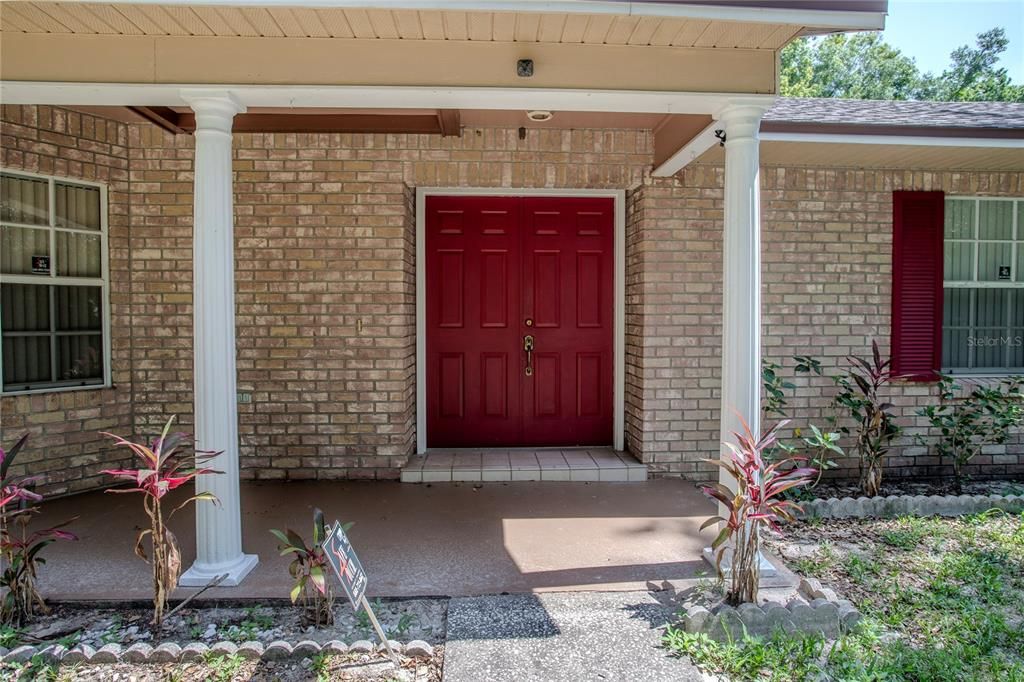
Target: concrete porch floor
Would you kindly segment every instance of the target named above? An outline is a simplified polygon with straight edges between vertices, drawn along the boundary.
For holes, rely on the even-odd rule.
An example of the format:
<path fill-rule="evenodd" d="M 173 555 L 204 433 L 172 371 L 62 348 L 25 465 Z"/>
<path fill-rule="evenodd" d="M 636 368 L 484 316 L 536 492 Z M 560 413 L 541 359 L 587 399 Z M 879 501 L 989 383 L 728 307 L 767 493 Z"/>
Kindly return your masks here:
<path fill-rule="evenodd" d="M 279 557 L 268 529 L 289 527 L 310 538 L 313 506 L 320 506 L 329 520 L 355 521 L 349 535 L 369 575 L 368 593 L 373 596 L 462 596 L 511 592 L 591 590 L 644 590 L 649 582 L 689 580 L 708 570 L 700 551 L 711 538 L 698 536 L 698 527 L 714 508 L 691 483 L 674 478 L 641 482 L 449 483 L 410 486 L 394 482 L 339 482 L 242 483 L 243 550 L 258 554 L 261 561 L 240 587 L 210 589 L 203 598 L 287 598 L 288 590 L 287 558 Z M 138 495 L 95 492 L 46 502 L 37 523 L 51 524 L 78 514 L 71 528 L 81 540 L 55 543 L 43 551 L 48 563 L 41 570 L 39 584 L 45 598 L 57 600 L 118 600 L 150 598 L 150 567 L 132 553 L 136 529 L 147 524 Z M 194 559 L 194 514 L 189 507 L 170 522 L 181 545 L 185 569 Z M 175 596 L 185 597 L 193 590 L 180 590 Z"/>

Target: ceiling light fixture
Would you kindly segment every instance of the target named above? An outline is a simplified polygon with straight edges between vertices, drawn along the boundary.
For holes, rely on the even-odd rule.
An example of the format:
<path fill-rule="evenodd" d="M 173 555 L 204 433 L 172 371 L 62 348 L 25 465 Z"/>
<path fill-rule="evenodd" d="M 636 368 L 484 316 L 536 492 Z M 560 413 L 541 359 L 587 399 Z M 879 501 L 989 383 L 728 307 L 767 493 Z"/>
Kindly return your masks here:
<path fill-rule="evenodd" d="M 532 122 L 543 122 L 550 121 L 554 115 L 551 111 L 543 110 L 533 110 L 525 112 L 527 116 Z"/>

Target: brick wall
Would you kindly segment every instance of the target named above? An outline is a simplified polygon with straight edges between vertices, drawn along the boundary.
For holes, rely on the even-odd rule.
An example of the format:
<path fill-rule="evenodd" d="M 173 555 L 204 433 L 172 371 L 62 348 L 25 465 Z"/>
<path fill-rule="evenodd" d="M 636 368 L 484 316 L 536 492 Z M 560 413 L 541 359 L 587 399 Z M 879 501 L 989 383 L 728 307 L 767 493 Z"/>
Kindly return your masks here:
<path fill-rule="evenodd" d="M 0 443 L 9 448 L 25 431 L 31 434 L 29 442 L 16 461 L 15 473 L 29 473 L 45 477 L 41 489 L 52 494 L 62 494 L 90 488 L 102 483 L 101 469 L 118 465 L 125 460 L 124 451 L 112 451 L 99 430 L 129 434 L 132 429 L 132 388 L 130 320 L 132 267 L 128 244 L 128 126 L 102 118 L 48 106 L 26 107 L 4 105 L 0 114 L 0 167 L 108 184 L 108 212 L 113 388 L 0 397 Z"/>
<path fill-rule="evenodd" d="M 764 356 L 791 369 L 794 346 L 820 358 L 829 374 L 851 354 L 870 354 L 871 339 L 877 339 L 884 354 L 888 354 L 891 319 L 892 190 L 940 190 L 952 195 L 983 196 L 1024 196 L 1024 173 L 869 171 L 852 169 L 822 170 L 766 167 L 762 175 L 764 254 Z M 928 435 L 927 423 L 915 414 L 921 406 L 938 401 L 933 385 L 903 384 L 891 394 L 906 431 L 900 446 L 887 460 L 887 476 L 934 476 L 946 471 L 925 447 L 914 444 L 914 435 Z M 1024 476 L 1024 442 L 1018 434 L 1007 446 L 997 446 L 975 459 L 968 473 L 985 476 Z M 799 397 L 791 401 L 794 423 L 821 422 L 833 393 L 830 379 L 797 380 Z M 845 459 L 834 476 L 855 477 L 858 469 L 855 459 Z"/>
<path fill-rule="evenodd" d="M 763 356 L 782 365 L 798 387 L 788 409 L 794 425 L 823 424 L 833 393 L 830 379 L 794 376 L 792 354 L 808 354 L 821 359 L 826 374 L 835 373 L 849 354 L 867 354 L 874 338 L 887 354 L 891 320 L 891 191 L 900 189 L 941 190 L 953 195 L 1024 196 L 1024 174 L 791 168 L 768 167 L 762 171 L 763 269 Z M 644 409 L 637 428 L 645 437 L 633 445 L 654 470 L 700 478 L 715 476 L 711 469 L 695 460 L 717 450 L 719 403 L 722 168 L 697 163 L 673 179 L 653 181 L 638 193 L 633 229 L 638 258 L 630 284 L 640 301 L 634 315 L 641 319 L 644 352 L 640 371 Z M 914 443 L 914 435 L 929 433 L 916 410 L 935 399 L 933 386 L 904 383 L 891 394 L 907 433 L 887 462 L 889 476 L 931 476 L 945 471 L 927 449 Z M 976 459 L 970 472 L 988 476 L 1024 476 L 1024 442 L 1019 438 Z M 844 458 L 834 476 L 856 477 L 856 460 Z"/>
<path fill-rule="evenodd" d="M 415 447 L 415 186 L 494 187 L 576 187 L 621 188 L 639 184 L 650 161 L 650 135 L 645 131 L 532 131 L 521 141 L 515 129 L 468 129 L 461 138 L 409 135 L 237 134 L 234 139 L 236 268 L 239 391 L 251 394 L 252 402 L 239 405 L 242 476 L 261 478 L 395 477 Z M 192 424 L 191 333 L 191 173 L 193 137 L 170 135 L 147 125 L 133 125 L 131 165 L 132 246 L 140 263 L 134 282 L 138 331 L 132 363 L 138 370 L 136 395 L 139 430 L 153 431 L 173 412 Z"/>
<path fill-rule="evenodd" d="M 235 136 L 236 262 L 239 391 L 252 397 L 239 406 L 243 476 L 263 478 L 360 477 L 393 478 L 415 446 L 415 190 L 417 186 L 627 188 L 626 446 L 658 474 L 705 478 L 714 475 L 700 460 L 718 449 L 722 168 L 697 163 L 673 179 L 650 179 L 651 137 L 649 131 L 533 130 L 521 141 L 515 129 L 469 129 L 462 136 L 241 134 Z M 146 124 L 128 125 L 49 107 L 3 108 L 3 166 L 110 182 L 110 239 L 115 389 L 2 398 L 3 442 L 24 430 L 34 430 L 36 448 L 24 458 L 34 472 L 50 472 L 53 492 L 69 492 L 100 484 L 94 471 L 115 461 L 95 432 L 102 429 L 150 436 L 174 413 L 188 429 L 192 422 L 192 136 L 173 136 Z M 959 194 L 1024 195 L 1022 174 L 923 173 L 765 167 L 763 174 L 764 356 L 791 368 L 793 353 L 815 354 L 832 372 L 848 353 L 864 353 L 874 337 L 887 346 L 890 312 L 891 190 L 903 188 L 940 189 Z M 800 389 L 790 403 L 795 423 L 820 422 L 831 396 L 830 381 L 797 378 Z M 912 444 L 890 459 L 891 474 L 935 473 L 936 461 Z M 923 427 L 911 415 L 929 396 L 929 387 L 907 386 L 894 395 L 912 435 Z M 987 474 L 1024 472 L 1020 444 L 980 459 Z M 841 474 L 856 473 L 847 461 Z"/>
<path fill-rule="evenodd" d="M 718 435 L 721 307 L 721 226 L 722 204 L 721 174 L 717 168 L 701 166 L 689 168 L 683 176 L 666 180 L 652 180 L 634 195 L 629 214 L 633 217 L 627 234 L 633 250 L 628 254 L 627 298 L 634 306 L 628 311 L 627 328 L 636 331 L 638 351 L 628 363 L 630 380 L 636 385 L 637 404 L 626 411 L 630 449 L 657 473 L 706 478 L 707 466 L 699 460 L 717 452 Z"/>

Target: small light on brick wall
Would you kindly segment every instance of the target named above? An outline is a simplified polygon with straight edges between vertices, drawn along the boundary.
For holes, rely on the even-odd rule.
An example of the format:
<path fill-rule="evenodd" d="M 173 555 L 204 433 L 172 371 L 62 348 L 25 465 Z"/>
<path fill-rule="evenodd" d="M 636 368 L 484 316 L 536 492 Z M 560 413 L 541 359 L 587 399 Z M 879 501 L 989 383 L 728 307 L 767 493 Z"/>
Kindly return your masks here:
<path fill-rule="evenodd" d="M 358 318 L 356 324 L 356 329 L 357 333 L 361 333 L 363 328 L 363 323 L 361 318 Z"/>

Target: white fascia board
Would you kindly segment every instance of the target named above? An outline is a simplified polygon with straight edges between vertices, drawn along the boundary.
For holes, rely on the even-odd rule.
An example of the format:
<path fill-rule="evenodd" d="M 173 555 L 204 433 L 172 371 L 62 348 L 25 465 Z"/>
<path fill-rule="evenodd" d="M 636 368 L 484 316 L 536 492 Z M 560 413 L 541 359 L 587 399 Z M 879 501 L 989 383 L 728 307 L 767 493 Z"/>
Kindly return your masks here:
<path fill-rule="evenodd" d="M 397 0 L 386 5 L 388 9 L 451 11 L 470 12 L 505 12 L 642 16 L 797 25 L 823 29 L 860 30 L 883 30 L 885 23 L 885 13 L 823 10 L 803 10 L 784 8 L 676 4 L 651 2 L 618 2 L 583 0 L 498 0 L 491 2 L 484 0 Z M 188 4 L 204 6 L 285 7 L 320 8 L 381 8 L 380 4 L 361 0 L 232 0 L 202 0 Z M 120 0 L 120 4 L 153 5 L 173 4 L 166 0 Z"/>
<path fill-rule="evenodd" d="M 924 136 L 834 134 L 766 132 L 760 134 L 761 141 L 839 144 L 860 144 L 890 146 L 908 146 L 1024 149 L 1024 138 L 943 137 Z"/>
<path fill-rule="evenodd" d="M 715 131 L 722 128 L 721 122 L 715 120 L 651 172 L 653 177 L 670 177 L 701 156 L 718 141 L 715 135 Z"/>
<path fill-rule="evenodd" d="M 440 108 L 514 110 L 542 109 L 568 111 L 681 114 L 714 114 L 729 102 L 736 100 L 736 94 L 613 90 L 465 87 L 329 86 L 195 85 L 69 83 L 2 81 L 0 85 L 0 100 L 7 104 L 31 104 L 75 106 L 187 106 L 181 93 L 207 91 L 212 94 L 228 92 L 246 107 L 415 108 Z M 771 103 L 775 96 L 743 96 Z"/>
<path fill-rule="evenodd" d="M 781 142 L 839 144 L 854 144 L 940 147 L 1024 149 L 1024 138 L 986 138 L 841 134 L 792 133 L 773 132 L 759 134 L 759 139 L 764 142 Z M 722 127 L 720 122 L 714 121 L 692 139 L 683 147 L 652 171 L 653 177 L 671 177 L 708 151 L 718 141 L 714 134 L 716 130 Z"/>

